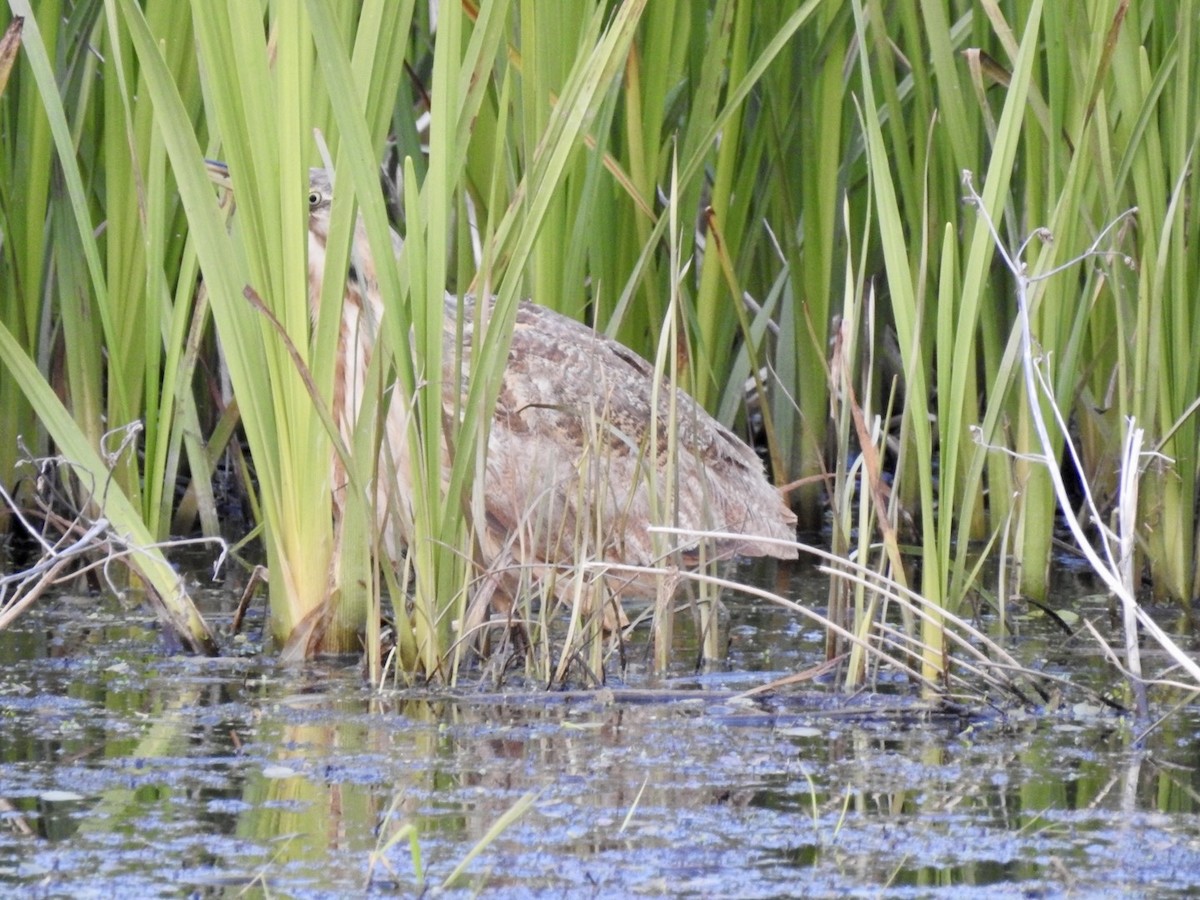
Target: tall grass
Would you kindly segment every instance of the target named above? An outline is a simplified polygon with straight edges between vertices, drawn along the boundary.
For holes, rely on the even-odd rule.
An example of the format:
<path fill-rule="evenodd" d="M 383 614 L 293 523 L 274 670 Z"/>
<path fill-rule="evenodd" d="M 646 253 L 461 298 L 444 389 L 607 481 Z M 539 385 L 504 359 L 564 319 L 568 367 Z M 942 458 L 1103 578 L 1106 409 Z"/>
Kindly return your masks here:
<path fill-rule="evenodd" d="M 20 437 L 36 454 L 46 445 L 28 415 L 26 403 L 72 466 L 79 504 L 107 520 L 123 542 L 137 546 L 130 565 L 151 590 L 174 628 L 194 647 L 212 649 L 212 637 L 191 603 L 183 582 L 154 546 L 165 535 L 155 502 L 148 503 L 144 485 L 173 481 L 174 472 L 154 468 L 143 481 L 137 442 L 120 440 L 123 428 L 159 413 L 162 313 L 167 298 L 162 280 L 151 275 L 152 268 L 179 263 L 179 246 L 168 257 L 161 242 L 146 240 L 136 249 L 159 254 L 148 261 L 121 238 L 121 225 L 114 223 L 106 265 L 95 229 L 92 204 L 99 184 L 85 180 L 107 151 L 128 158 L 131 146 L 106 147 L 97 131 L 82 128 L 91 110 L 95 58 L 89 54 L 85 38 L 96 28 L 97 3 L 73 7 L 58 54 L 51 56 L 63 11 L 54 3 L 41 4 L 38 17 L 24 0 L 13 0 L 12 9 L 24 18 L 22 54 L 29 67 L 21 70 L 17 90 L 5 93 L 7 124 L 16 139 L 7 143 L 16 157 L 5 160 L 12 177 L 5 195 L 5 281 L 12 289 L 0 331 L 0 355 L 7 371 L 0 393 L 13 398 L 18 388 L 24 398 L 12 402 L 4 458 L 10 464 L 3 477 L 10 479 Z M 67 371 L 54 385 L 70 406 L 65 406 L 45 379 L 60 328 L 65 350 L 52 361 Z M 142 195 L 141 226 L 177 227 Z M 60 299 L 52 311 L 44 308 L 47 295 Z M 158 182 L 163 176 L 161 156 L 157 161 Z M 50 173 L 59 173 L 52 191 Z"/>
<path fill-rule="evenodd" d="M 352 647 L 390 595 L 404 667 L 452 678 L 474 581 L 486 428 L 519 298 L 530 297 L 615 335 L 650 359 L 670 345 L 679 381 L 731 425 L 760 424 L 776 480 L 789 483 L 804 527 L 821 528 L 832 500 L 833 547 L 895 577 L 953 614 L 978 586 L 981 554 L 1005 552 L 1024 594 L 1046 595 L 1058 501 L 1040 461 L 1031 403 L 1021 372 L 1012 275 L 994 263 L 995 241 L 963 202 L 962 171 L 976 172 L 984 206 L 1010 249 L 1043 225 L 1055 239 L 1033 241 L 1025 254 L 1032 274 L 1054 271 L 1130 206 L 1138 217 L 1081 269 L 1031 282 L 1032 337 L 1082 450 L 1082 470 L 1105 515 L 1116 495 L 1122 419 L 1132 417 L 1169 461 L 1148 469 L 1141 492 L 1139 557 L 1159 594 L 1186 602 L 1198 587 L 1196 370 L 1198 261 L 1190 249 L 1200 77 L 1194 18 L 1183 4 L 1102 0 L 1047 5 L 1040 0 L 800 2 L 451 3 L 293 1 L 251 5 L 120 0 L 74 4 L 9 2 L 30 20 L 23 59 L 0 100 L 9 135 L 0 162 L 4 222 L 1 432 L 46 450 L 38 425 L 73 456 L 102 449 L 106 430 L 141 421 L 140 449 L 113 462 L 113 483 L 148 542 L 183 524 L 172 486 L 187 477 L 203 529 L 216 532 L 211 467 L 236 421 L 248 441 L 269 568 L 273 632 L 297 654 Z M 388 312 L 375 392 L 348 441 L 329 426 L 334 343 L 354 221 L 363 216 Z M 380 422 L 390 402 L 410 405 L 412 600 L 374 532 Z M 306 296 L 304 172 L 321 159 L 312 131 L 323 134 L 339 179 L 319 319 L 310 324 Z M 468 392 L 448 392 L 443 291 L 497 295 L 485 336 L 472 342 Z M 377 168 L 390 133 L 403 157 L 405 251 L 394 265 Z M 200 363 L 209 328 L 216 331 L 237 406 L 214 406 Z M 238 210 L 229 223 L 203 170 L 205 156 L 227 160 Z M 936 615 L 922 621 L 923 677 L 935 682 L 947 663 Z M 852 630 L 877 613 L 859 587 L 837 594 Z M 331 458 L 346 462 L 346 505 L 334 526 Z M 747 379 L 768 390 L 754 418 L 743 414 Z M 6 479 L 17 449 L 7 438 L 0 452 Z M 67 401 L 58 413 L 48 383 Z"/>
<path fill-rule="evenodd" d="M 863 0 L 854 5 L 869 187 L 875 207 L 864 220 L 851 208 L 849 227 L 863 249 L 852 265 L 873 268 L 873 248 L 879 247 L 905 380 L 905 401 L 891 505 L 871 503 L 871 517 L 845 518 L 871 529 L 883 518 L 902 528 L 910 513 L 920 551 L 921 592 L 953 612 L 976 587 L 980 553 L 1009 546 L 1020 592 L 1045 598 L 1060 494 L 1056 497 L 1034 421 L 1035 407 L 1054 426 L 1053 405 L 1064 413 L 1049 435 L 1051 460 L 1061 455 L 1067 422 L 1084 446 L 1076 476 L 1099 497 L 1102 518 L 1116 502 L 1121 420 L 1130 417 L 1158 438 L 1170 461 L 1149 466 L 1141 495 L 1137 550 L 1158 592 L 1188 602 L 1195 582 L 1195 366 L 1169 349 L 1194 338 L 1194 255 L 1185 251 L 1186 199 L 1193 191 L 1190 162 L 1197 135 L 1193 17 L 1171 4 L 1092 3 L 1050 6 L 1040 3 L 920 4 L 889 24 L 884 4 Z M 962 171 L 978 171 L 983 205 L 1010 254 L 1020 245 L 1029 270 L 1033 365 L 1045 366 L 1050 392 L 1031 396 L 1025 387 L 1011 276 L 993 263 L 997 240 L 962 204 Z M 1138 214 L 1080 266 L 1042 279 L 1088 248 L 1106 226 L 1134 206 Z M 943 644 L 925 621 L 925 677 L 946 672 Z M 1097 528 L 1105 524 L 1083 507 L 1061 511 Z"/>

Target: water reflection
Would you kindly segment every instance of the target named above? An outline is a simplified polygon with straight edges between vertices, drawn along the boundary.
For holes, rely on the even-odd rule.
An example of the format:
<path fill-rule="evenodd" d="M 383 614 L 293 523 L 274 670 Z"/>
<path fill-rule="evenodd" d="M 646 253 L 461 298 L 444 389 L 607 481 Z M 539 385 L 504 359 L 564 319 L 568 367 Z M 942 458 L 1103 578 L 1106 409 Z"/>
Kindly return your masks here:
<path fill-rule="evenodd" d="M 949 885 L 980 892 L 1179 892 L 1200 888 L 1200 718 L 1195 707 L 1170 718 L 1139 752 L 1126 720 L 1082 706 L 1051 714 L 995 713 L 972 719 L 934 716 L 910 701 L 853 703 L 812 692 L 745 705 L 730 699 L 740 674 L 680 675 L 671 682 L 679 702 L 643 702 L 645 695 L 617 690 L 564 695 L 379 696 L 364 687 L 357 666 L 281 670 L 253 659 L 198 660 L 161 656 L 153 626 L 116 609 L 88 614 L 46 606 L 0 637 L 0 886 L 67 895 L 234 893 L 251 884 L 262 893 L 323 896 L 394 886 L 405 892 L 442 881 L 511 808 L 532 792 L 534 806 L 473 859 L 460 886 L 496 893 L 758 895 L 892 892 L 901 896 Z M 783 671 L 812 663 L 821 643 L 780 613 L 762 607 L 733 610 L 732 667 Z"/>

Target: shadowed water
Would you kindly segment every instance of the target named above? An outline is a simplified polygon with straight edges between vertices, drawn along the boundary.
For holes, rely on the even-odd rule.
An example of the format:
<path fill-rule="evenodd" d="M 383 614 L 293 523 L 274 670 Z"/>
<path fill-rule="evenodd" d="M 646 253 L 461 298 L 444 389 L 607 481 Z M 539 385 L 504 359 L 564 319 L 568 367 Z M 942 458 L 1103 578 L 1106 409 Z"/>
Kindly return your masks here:
<path fill-rule="evenodd" d="M 785 612 L 732 600 L 730 670 L 654 681 L 641 674 L 638 646 L 624 681 L 591 693 L 469 693 L 438 697 L 370 691 L 356 665 L 281 669 L 251 653 L 213 661 L 171 656 L 146 612 L 108 599 L 61 597 L 32 611 L 0 640 L 0 893 L 70 897 L 229 895 L 317 897 L 415 891 L 440 884 L 513 805 L 531 795 L 531 808 L 468 864 L 454 891 L 499 896 L 923 896 L 953 886 L 953 896 L 1187 896 L 1200 889 L 1200 716 L 1196 703 L 1177 711 L 1135 751 L 1131 721 L 1077 698 L 1052 711 L 981 710 L 971 717 L 932 712 L 902 691 L 850 700 L 811 683 L 757 702 L 735 700 L 734 693 L 820 661 L 823 637 Z M 1032 619 L 1014 644 L 1019 656 L 1051 669 L 1085 671 L 1096 684 L 1112 677 L 1090 644 L 1066 640 Z M 807 575 L 794 590 L 820 603 L 824 582 Z"/>

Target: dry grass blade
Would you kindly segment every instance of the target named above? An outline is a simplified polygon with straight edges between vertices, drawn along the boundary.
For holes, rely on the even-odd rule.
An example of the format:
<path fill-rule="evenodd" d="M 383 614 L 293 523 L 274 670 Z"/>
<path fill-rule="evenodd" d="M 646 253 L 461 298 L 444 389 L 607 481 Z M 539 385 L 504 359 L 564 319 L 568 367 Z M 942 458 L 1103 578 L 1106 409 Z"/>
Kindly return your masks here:
<path fill-rule="evenodd" d="M 20 46 L 24 20 L 22 16 L 15 16 L 0 39 L 0 97 L 4 94 L 12 68 L 15 62 Z"/>
<path fill-rule="evenodd" d="M 878 644 L 831 621 L 821 614 L 768 590 L 699 573 L 681 573 L 683 577 L 707 581 L 724 588 L 760 598 L 796 612 L 826 628 L 883 663 L 894 667 L 915 681 L 941 694 L 950 680 L 964 690 L 975 691 L 980 685 L 963 677 L 958 670 L 972 674 L 987 685 L 1004 691 L 1023 704 L 1033 703 L 1027 692 L 1031 689 L 1043 703 L 1050 697 L 1038 684 L 1045 680 L 1042 674 L 1023 666 L 1000 645 L 962 618 L 930 604 L 918 593 L 850 560 L 841 558 L 821 548 L 799 542 L 792 542 L 801 552 L 826 561 L 820 570 L 831 576 L 861 585 L 874 595 L 900 605 L 922 622 L 936 622 L 950 642 L 964 658 L 954 657 L 935 679 L 926 678 L 921 670 L 929 648 L 919 640 L 879 622 L 872 622 L 872 631 L 879 640 Z M 720 532 L 691 532 L 682 529 L 662 528 L 663 533 L 690 539 L 721 540 Z"/>

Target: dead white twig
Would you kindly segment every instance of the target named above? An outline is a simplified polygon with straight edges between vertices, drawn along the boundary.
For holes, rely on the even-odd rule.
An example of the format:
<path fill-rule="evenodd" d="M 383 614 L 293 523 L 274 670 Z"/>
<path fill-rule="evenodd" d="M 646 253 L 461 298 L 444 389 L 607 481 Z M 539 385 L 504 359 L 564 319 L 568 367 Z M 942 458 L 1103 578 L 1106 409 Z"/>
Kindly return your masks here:
<path fill-rule="evenodd" d="M 113 594 L 120 593 L 119 581 L 109 573 L 113 563 L 124 562 L 136 568 L 137 557 L 154 548 L 166 550 L 197 544 L 217 544 L 220 548 L 217 569 L 226 558 L 229 549 L 222 538 L 173 539 L 145 546 L 134 544 L 114 529 L 110 521 L 102 515 L 92 519 L 85 510 L 99 506 L 83 472 L 62 457 L 28 458 L 24 461 L 36 471 L 34 496 L 40 509 L 38 515 L 30 516 L 0 482 L 0 501 L 40 549 L 38 561 L 21 571 L 0 575 L 0 630 L 4 629 L 50 588 L 94 571 L 99 571 Z M 83 498 L 73 501 L 62 496 L 54 497 L 54 485 L 64 480 L 59 470 L 69 471 L 83 490 Z M 130 449 L 138 430 L 133 426 L 108 433 L 104 440 L 120 435 L 120 447 L 106 455 L 110 464 L 115 464 L 120 455 Z M 60 511 L 81 505 L 67 517 Z M 59 534 L 53 541 L 47 536 L 47 532 Z M 41 527 L 34 521 L 40 517 Z"/>
<path fill-rule="evenodd" d="M 1033 236 L 1048 240 L 1049 231 L 1038 228 L 1013 256 L 1006 250 L 979 194 L 973 186 L 971 172 L 962 172 L 967 202 L 974 206 L 992 236 L 996 250 L 1015 279 L 1023 372 L 1030 416 L 1043 451 L 1037 457 L 1048 473 L 1065 522 L 1090 566 L 1123 605 L 1125 625 L 1126 665 L 1137 701 L 1139 717 L 1149 717 L 1137 643 L 1137 623 L 1144 629 L 1183 670 L 1200 683 L 1200 667 L 1147 614 L 1137 601 L 1134 592 L 1132 560 L 1136 531 L 1137 486 L 1149 455 L 1142 452 L 1144 432 L 1129 418 L 1123 447 L 1116 535 L 1106 527 L 1094 500 L 1077 451 L 1034 347 L 1029 308 L 1029 287 L 1092 257 L 1113 255 L 1101 247 L 1115 227 L 1137 211 L 1135 207 L 1122 213 L 1104 228 L 1085 252 L 1058 266 L 1036 275 L 1029 275 L 1023 254 Z M 1084 502 L 1101 536 L 1099 550 L 1088 537 L 1074 514 L 1040 404 L 1035 399 L 1045 395 L 1084 493 Z"/>

